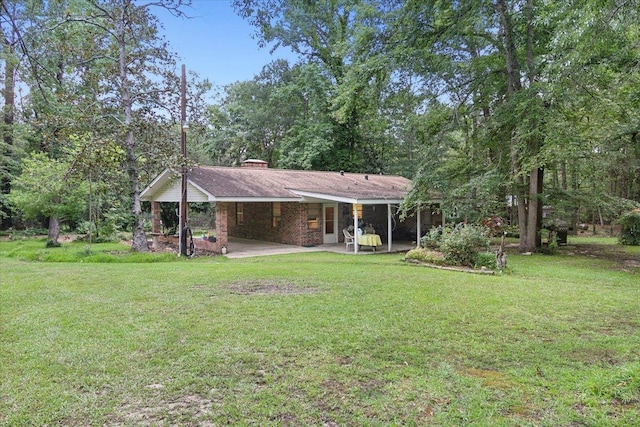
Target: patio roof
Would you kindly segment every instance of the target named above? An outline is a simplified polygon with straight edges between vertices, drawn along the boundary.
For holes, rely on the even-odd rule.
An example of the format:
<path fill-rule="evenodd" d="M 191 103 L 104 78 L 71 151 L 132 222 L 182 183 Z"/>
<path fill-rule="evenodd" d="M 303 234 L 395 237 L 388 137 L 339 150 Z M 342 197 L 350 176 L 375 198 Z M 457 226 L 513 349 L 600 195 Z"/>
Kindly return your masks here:
<path fill-rule="evenodd" d="M 411 188 L 411 181 L 403 177 L 391 175 L 360 174 L 354 173 L 274 169 L 263 167 L 258 168 L 236 167 L 222 167 L 200 166 L 191 169 L 187 175 L 188 188 L 187 193 L 189 202 L 207 201 L 212 202 L 303 202 L 326 201 L 367 204 L 401 203 Z M 176 202 L 180 200 L 180 173 L 174 170 L 167 169 L 154 180 L 141 194 L 142 200 L 153 201 L 172 201 Z"/>

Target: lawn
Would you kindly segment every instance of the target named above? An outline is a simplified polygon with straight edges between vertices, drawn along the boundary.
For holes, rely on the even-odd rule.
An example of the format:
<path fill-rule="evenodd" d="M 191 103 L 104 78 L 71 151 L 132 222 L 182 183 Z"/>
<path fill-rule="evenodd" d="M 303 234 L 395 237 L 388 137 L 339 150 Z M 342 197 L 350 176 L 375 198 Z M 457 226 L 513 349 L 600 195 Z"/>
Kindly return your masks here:
<path fill-rule="evenodd" d="M 350 254 L 310 253 L 229 260 L 222 257 L 186 259 L 128 255 L 125 247 L 73 243 L 45 251 L 43 240 L 0 241 L 0 426 L 56 425 L 309 426 L 469 425 L 488 426 L 640 426 L 640 269 L 619 259 L 640 260 L 640 249 L 616 246 L 613 239 L 577 239 L 555 256 L 509 254 L 507 274 L 488 276 L 430 269 L 402 262 L 402 255 L 355 256 Z"/>

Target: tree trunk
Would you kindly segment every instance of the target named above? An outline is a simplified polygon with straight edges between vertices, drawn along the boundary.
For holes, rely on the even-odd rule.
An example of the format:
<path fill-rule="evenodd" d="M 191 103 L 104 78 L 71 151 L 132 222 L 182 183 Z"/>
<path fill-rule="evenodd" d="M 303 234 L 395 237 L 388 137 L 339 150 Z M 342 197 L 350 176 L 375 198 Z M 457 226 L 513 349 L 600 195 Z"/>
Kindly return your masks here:
<path fill-rule="evenodd" d="M 640 151 L 637 156 L 637 161 L 636 182 L 636 186 L 637 190 L 636 195 L 636 202 L 640 203 Z M 634 133 L 633 142 L 634 140 L 637 144 L 640 142 L 638 137 L 638 133 L 636 133 L 635 135 Z"/>
<path fill-rule="evenodd" d="M 132 250 L 142 252 L 147 252 L 150 250 L 144 230 L 144 220 L 142 216 L 137 162 L 135 150 L 135 140 L 132 128 L 132 101 L 128 83 L 125 28 L 126 24 L 126 6 L 125 6 L 120 24 L 118 37 L 119 49 L 119 66 L 121 85 L 122 106 L 124 115 L 124 122 L 126 129 L 124 148 L 126 153 L 126 167 L 129 180 L 130 193 L 132 200 L 132 205 L 131 210 L 133 218 L 133 225 Z"/>
<path fill-rule="evenodd" d="M 527 206 L 528 202 L 523 191 L 517 189 L 517 201 L 518 217 L 519 239 L 519 252 L 523 253 L 528 251 L 527 237 L 528 233 L 527 214 Z M 524 185 L 524 182 L 521 183 Z"/>
<path fill-rule="evenodd" d="M 580 206 L 578 202 L 574 196 L 574 204 L 571 217 L 571 226 L 577 230 L 580 217 L 579 218 Z M 572 189 L 573 194 L 576 195 L 579 188 L 578 177 L 578 173 L 575 167 L 571 167 Z"/>
<path fill-rule="evenodd" d="M 14 113 L 15 99 L 15 83 L 14 79 L 15 67 L 15 63 L 13 59 L 13 47 L 3 35 L 3 43 L 7 51 L 5 58 L 5 72 L 4 81 L 5 85 L 3 93 L 4 98 L 3 117 L 3 128 L 2 133 L 3 145 L 1 155 L 3 159 L 2 166 L 0 172 L 0 194 L 8 194 L 11 190 L 11 179 L 12 173 L 9 159 L 12 159 Z M 6 230 L 13 225 L 11 208 L 3 203 L 0 206 L 0 229 Z"/>
<path fill-rule="evenodd" d="M 538 188 L 539 178 L 538 169 L 533 169 L 530 174 L 527 214 L 527 224 L 525 248 L 526 252 L 531 252 L 535 251 L 538 231 L 536 226 L 538 217 L 538 205 L 540 202 L 538 196 Z"/>
<path fill-rule="evenodd" d="M 59 223 L 57 218 L 52 215 L 49 219 L 48 236 L 46 246 L 49 247 L 56 247 L 60 245 L 58 241 L 59 235 Z"/>
<path fill-rule="evenodd" d="M 502 28 L 502 37 L 505 50 L 506 67 L 507 87 L 507 95 L 510 95 L 522 89 L 522 85 L 520 79 L 520 66 L 517 57 L 517 51 L 513 35 L 513 25 L 504 0 L 497 0 L 496 4 Z"/>
<path fill-rule="evenodd" d="M 537 168 L 538 175 L 537 198 L 537 211 L 536 216 L 537 216 L 535 224 L 536 229 L 536 233 L 535 244 L 536 249 L 540 249 L 542 246 L 542 239 L 541 232 L 542 228 L 543 210 L 544 204 L 540 197 L 543 192 L 544 187 L 544 168 Z"/>

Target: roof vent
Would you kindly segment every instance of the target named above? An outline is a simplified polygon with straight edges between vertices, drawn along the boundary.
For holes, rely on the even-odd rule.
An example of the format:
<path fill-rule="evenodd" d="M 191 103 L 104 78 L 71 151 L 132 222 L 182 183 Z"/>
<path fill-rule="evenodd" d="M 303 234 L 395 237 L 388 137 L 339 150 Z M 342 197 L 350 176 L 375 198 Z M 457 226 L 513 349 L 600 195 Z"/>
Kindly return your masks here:
<path fill-rule="evenodd" d="M 262 160 L 256 159 L 248 159 L 244 161 L 243 161 L 241 165 L 241 167 L 246 168 L 268 168 L 268 162 Z"/>
<path fill-rule="evenodd" d="M 364 176 L 365 180 L 368 180 L 370 178 L 368 177 L 370 176 L 366 175 Z"/>
<path fill-rule="evenodd" d="M 340 175 L 343 176 L 344 176 L 344 170 L 340 170 Z"/>

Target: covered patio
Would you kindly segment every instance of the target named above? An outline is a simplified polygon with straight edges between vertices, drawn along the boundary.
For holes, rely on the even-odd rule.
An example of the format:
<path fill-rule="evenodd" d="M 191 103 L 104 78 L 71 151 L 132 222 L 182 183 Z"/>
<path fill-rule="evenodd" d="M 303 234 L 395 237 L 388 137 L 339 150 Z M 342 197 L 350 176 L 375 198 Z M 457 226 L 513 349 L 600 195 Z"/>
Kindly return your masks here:
<path fill-rule="evenodd" d="M 326 244 L 310 247 L 292 245 L 230 237 L 228 244 L 228 249 L 226 257 L 231 259 L 253 257 L 285 254 L 315 252 L 329 252 L 348 255 L 353 255 L 353 250 L 346 251 L 344 243 Z M 416 247 L 415 242 L 402 241 L 398 241 L 393 244 L 391 252 L 398 253 L 405 252 Z M 357 253 L 361 255 L 385 254 L 390 252 L 374 251 L 370 248 L 363 249 Z M 196 255 L 198 254 L 196 248 Z"/>

